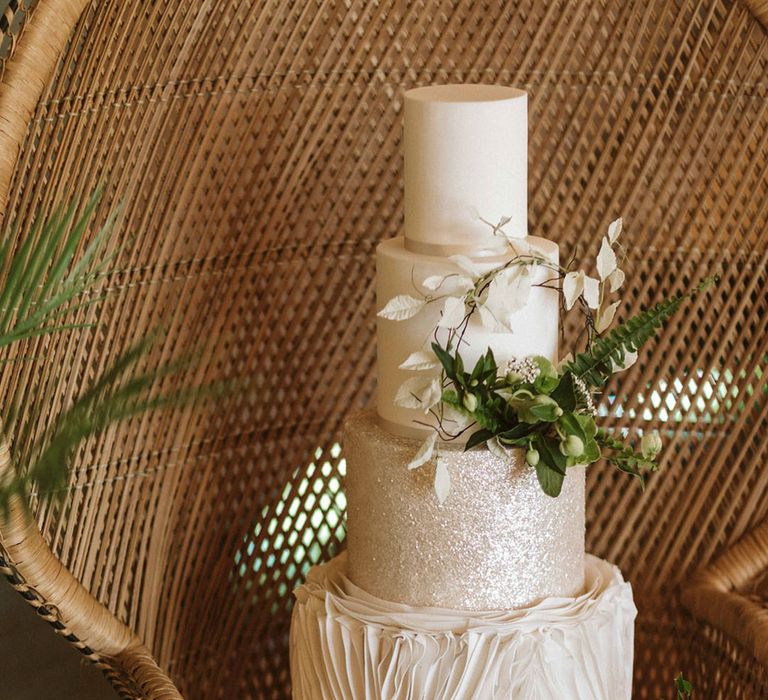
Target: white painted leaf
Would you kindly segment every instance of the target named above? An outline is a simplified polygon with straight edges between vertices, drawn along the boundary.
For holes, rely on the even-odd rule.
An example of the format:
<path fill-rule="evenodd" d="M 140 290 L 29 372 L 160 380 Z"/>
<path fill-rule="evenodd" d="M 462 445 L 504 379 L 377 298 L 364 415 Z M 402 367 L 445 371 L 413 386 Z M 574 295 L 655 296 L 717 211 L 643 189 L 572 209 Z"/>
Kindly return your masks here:
<path fill-rule="evenodd" d="M 457 294 L 458 293 L 463 294 L 473 289 L 475 285 L 475 281 L 471 277 L 464 275 L 458 275 L 454 278 L 451 278 L 452 286 Z"/>
<path fill-rule="evenodd" d="M 425 388 L 421 396 L 421 406 L 425 413 L 428 413 L 430 408 L 436 405 L 441 401 L 442 395 L 442 386 L 439 378 L 435 377 Z"/>
<path fill-rule="evenodd" d="M 622 231 L 623 225 L 622 218 L 619 218 L 610 223 L 608 230 L 608 237 L 610 244 L 614 244 Z"/>
<path fill-rule="evenodd" d="M 597 257 L 597 270 L 601 281 L 605 281 L 617 268 L 616 256 L 607 238 L 602 239 L 601 247 Z"/>
<path fill-rule="evenodd" d="M 471 278 L 476 279 L 480 277 L 483 274 L 480 268 L 469 258 L 463 255 L 453 255 L 448 258 L 455 263 L 461 270 L 468 274 Z"/>
<path fill-rule="evenodd" d="M 416 315 L 425 305 L 426 301 L 422 299 L 418 299 L 408 295 L 398 295 L 390 300 L 381 311 L 378 312 L 378 316 L 390 320 L 400 321 L 409 319 Z"/>
<path fill-rule="evenodd" d="M 399 365 L 399 369 L 415 371 L 434 369 L 440 366 L 440 364 L 433 352 L 424 350 L 419 350 L 410 354 L 408 358 L 404 362 Z"/>
<path fill-rule="evenodd" d="M 481 323 L 484 328 L 496 333 L 509 333 L 513 332 L 512 328 L 501 322 L 494 314 L 492 310 L 483 305 L 476 308 L 479 313 Z"/>
<path fill-rule="evenodd" d="M 445 460 L 439 455 L 438 455 L 435 473 L 434 489 L 439 503 L 441 505 L 445 502 L 449 494 L 451 484 L 449 471 Z"/>
<path fill-rule="evenodd" d="M 453 407 L 448 405 L 443 406 L 442 422 L 447 432 L 455 434 L 463 430 L 473 422 L 472 419 Z"/>
<path fill-rule="evenodd" d="M 610 292 L 615 292 L 620 289 L 623 284 L 625 280 L 625 273 L 621 270 L 617 268 L 609 277 L 608 280 L 610 287 Z"/>
<path fill-rule="evenodd" d="M 437 439 L 438 433 L 434 430 L 426 439 L 422 444 L 417 452 L 407 466 L 409 470 L 415 469 L 427 463 L 432 457 Z"/>
<path fill-rule="evenodd" d="M 416 409 L 422 408 L 422 402 L 421 398 L 431 382 L 431 378 L 423 376 L 416 376 L 405 380 L 398 389 L 394 401 L 395 404 L 403 408 Z"/>
<path fill-rule="evenodd" d="M 578 272 L 568 272 L 563 280 L 563 285 L 562 287 L 567 311 L 571 309 L 582 292 L 584 283 L 584 273 L 580 271 Z"/>
<path fill-rule="evenodd" d="M 603 333 L 611 324 L 615 315 L 615 313 L 620 303 L 618 301 L 609 305 L 605 310 L 598 318 L 596 324 L 596 329 L 598 334 Z"/>
<path fill-rule="evenodd" d="M 598 309 L 600 302 L 600 284 L 598 280 L 592 277 L 586 276 L 584 278 L 583 291 L 583 295 L 588 307 L 594 310 Z"/>
<path fill-rule="evenodd" d="M 612 360 L 613 369 L 614 373 L 623 371 L 634 365 L 638 358 L 638 353 L 635 351 L 627 351 L 625 353 L 623 365 L 619 365 L 619 364 Z"/>
<path fill-rule="evenodd" d="M 431 291 L 435 291 L 440 288 L 446 279 L 446 275 L 432 275 L 425 278 L 421 284 L 425 288 Z"/>
<path fill-rule="evenodd" d="M 500 325 L 508 329 L 512 326 L 512 315 L 524 307 L 527 302 L 531 288 L 531 278 L 529 269 L 525 267 L 517 267 L 498 273 L 492 280 L 488 288 L 488 294 L 481 308 L 486 308 Z"/>
<path fill-rule="evenodd" d="M 496 457 L 504 461 L 509 461 L 509 454 L 506 448 L 500 443 L 496 437 L 494 437 L 486 441 L 486 444 L 489 451 Z"/>
<path fill-rule="evenodd" d="M 450 296 L 445 299 L 442 315 L 437 327 L 446 328 L 456 328 L 461 325 L 465 315 L 465 308 L 464 299 L 459 297 L 452 297 Z"/>

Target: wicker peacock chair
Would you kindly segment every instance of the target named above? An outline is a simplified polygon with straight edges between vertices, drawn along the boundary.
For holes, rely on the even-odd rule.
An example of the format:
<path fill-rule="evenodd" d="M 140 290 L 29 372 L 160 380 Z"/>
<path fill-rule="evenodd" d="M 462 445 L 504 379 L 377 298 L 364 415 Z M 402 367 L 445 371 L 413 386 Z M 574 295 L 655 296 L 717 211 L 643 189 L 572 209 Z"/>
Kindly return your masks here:
<path fill-rule="evenodd" d="M 127 422 L 82 449 L 62 504 L 17 503 L 0 528 L 0 568 L 41 614 L 104 668 L 125 698 L 287 698 L 289 687 L 286 646 L 292 590 L 312 563 L 331 557 L 344 542 L 343 454 L 338 445 L 341 419 L 367 402 L 373 391 L 373 251 L 378 240 L 397 234 L 401 224 L 401 90 L 437 82 L 494 82 L 524 86 L 530 93 L 530 230 L 559 242 L 565 256 L 594 249 L 609 220 L 623 214 L 630 246 L 628 305 L 643 307 L 713 272 L 722 275 L 721 286 L 680 313 L 652 349 L 605 394 L 604 407 L 613 426 L 668 430 L 662 471 L 642 494 L 625 477 L 604 467 L 590 470 L 588 549 L 618 563 L 634 584 L 639 610 L 635 697 L 655 700 L 674 696 L 672 677 L 682 669 L 701 698 L 768 698 L 768 525 L 768 422 L 765 416 L 768 349 L 768 66 L 767 3 L 716 0 L 549 2 L 274 1 L 0 0 L 0 212 L 23 236 L 35 214 L 104 183 L 100 220 L 123 199 L 122 252 L 114 264 L 96 327 L 39 341 L 22 361 L 1 367 L 0 391 L 45 389 L 61 403 L 137 335 L 164 321 L 170 326 L 163 354 L 214 337 L 198 379 L 251 374 L 255 387 L 214 415 L 167 411 Z"/>

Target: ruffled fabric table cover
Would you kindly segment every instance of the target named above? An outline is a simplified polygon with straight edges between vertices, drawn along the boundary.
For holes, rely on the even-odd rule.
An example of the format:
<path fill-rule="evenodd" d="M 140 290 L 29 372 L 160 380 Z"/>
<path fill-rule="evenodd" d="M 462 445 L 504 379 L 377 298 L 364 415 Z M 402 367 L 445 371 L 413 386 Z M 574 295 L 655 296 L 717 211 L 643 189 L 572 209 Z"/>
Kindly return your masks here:
<path fill-rule="evenodd" d="M 549 598 L 526 608 L 502 611 L 468 611 L 434 608 L 415 608 L 371 596 L 347 579 L 345 553 L 311 570 L 306 583 L 296 589 L 290 636 L 290 649 L 293 696 L 296 700 L 392 700 L 396 699 L 455 700 L 506 698 L 546 700 L 628 700 L 631 696 L 635 607 L 629 582 L 624 581 L 617 567 L 588 554 L 585 559 L 585 591 L 574 598 Z"/>

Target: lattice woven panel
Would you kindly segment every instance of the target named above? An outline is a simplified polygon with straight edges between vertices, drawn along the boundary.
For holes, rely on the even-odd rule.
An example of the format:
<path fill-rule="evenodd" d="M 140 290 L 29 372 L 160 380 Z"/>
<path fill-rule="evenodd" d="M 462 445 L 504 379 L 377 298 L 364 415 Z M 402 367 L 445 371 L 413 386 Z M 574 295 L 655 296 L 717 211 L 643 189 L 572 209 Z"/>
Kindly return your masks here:
<path fill-rule="evenodd" d="M 190 700 L 287 696 L 286 635 L 293 589 L 311 564 L 334 555 L 344 542 L 344 455 L 339 430 L 343 418 L 369 401 L 374 390 L 373 253 L 378 240 L 398 234 L 402 223 L 401 90 L 437 82 L 499 82 L 529 90 L 530 231 L 560 242 L 563 257 L 593 257 L 609 221 L 623 214 L 629 251 L 624 315 L 718 272 L 723 281 L 714 293 L 691 303 L 633 368 L 610 386 L 600 405 L 608 424 L 634 432 L 657 427 L 667 437 L 662 471 L 642 494 L 629 479 L 601 465 L 590 470 L 588 548 L 618 563 L 643 597 L 669 589 L 768 514 L 766 402 L 768 167 L 768 38 L 742 3 L 714 1 L 466 2 L 137 2 L 102 0 L 87 8 L 30 124 L 11 188 L 7 215 L 24 230 L 38 212 L 102 182 L 107 190 L 99 219 L 122 199 L 121 251 L 110 274 L 95 328 L 39 343 L 1 379 L 5 391 L 19 386 L 31 397 L 46 391 L 62 404 L 138 334 L 163 322 L 170 327 L 163 355 L 210 340 L 198 378 L 251 375 L 253 389 L 212 415 L 167 412 L 136 420 L 83 449 L 62 506 L 38 511 L 47 540 L 83 583 L 141 635 Z M 637 697 L 667 697 L 684 652 L 657 642 L 665 633 L 642 625 Z M 710 674 L 732 662 L 718 658 L 689 670 L 716 697 Z"/>

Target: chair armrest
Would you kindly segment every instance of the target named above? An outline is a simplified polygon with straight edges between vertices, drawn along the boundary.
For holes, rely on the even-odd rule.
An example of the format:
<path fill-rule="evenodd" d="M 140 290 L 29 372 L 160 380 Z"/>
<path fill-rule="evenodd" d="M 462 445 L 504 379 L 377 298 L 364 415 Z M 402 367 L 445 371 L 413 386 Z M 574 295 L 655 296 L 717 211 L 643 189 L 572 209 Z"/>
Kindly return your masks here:
<path fill-rule="evenodd" d="M 683 604 L 692 614 L 727 634 L 752 653 L 763 666 L 768 668 L 768 520 L 745 536 L 710 564 L 695 574 L 682 591 L 681 596 Z"/>

